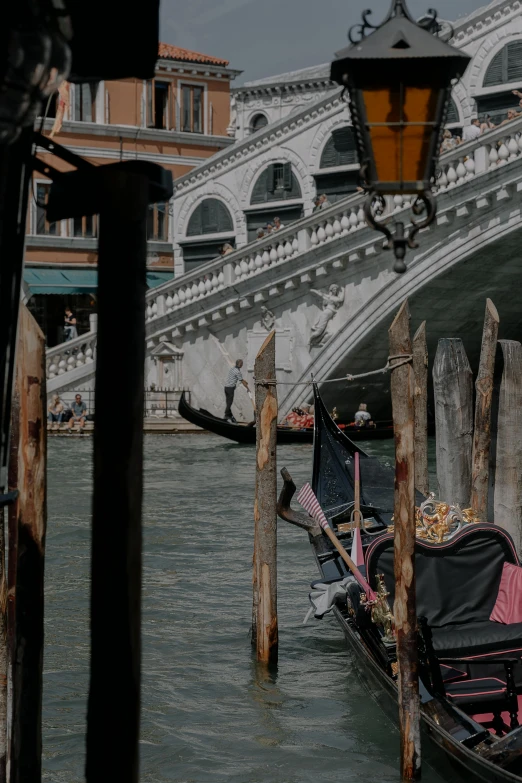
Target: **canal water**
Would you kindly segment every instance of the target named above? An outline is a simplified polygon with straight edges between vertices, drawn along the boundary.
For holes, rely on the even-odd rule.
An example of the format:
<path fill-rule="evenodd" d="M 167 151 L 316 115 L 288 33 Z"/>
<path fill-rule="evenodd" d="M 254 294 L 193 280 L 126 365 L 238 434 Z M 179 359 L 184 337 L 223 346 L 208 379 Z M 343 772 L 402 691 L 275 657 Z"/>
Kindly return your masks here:
<path fill-rule="evenodd" d="M 253 537 L 254 450 L 205 435 L 168 436 L 148 435 L 145 439 L 144 564 L 143 585 L 143 702 L 141 744 L 141 783 L 398 783 L 398 734 L 355 677 L 337 622 L 332 618 L 301 624 L 307 611 L 309 582 L 318 576 L 304 532 L 280 522 L 278 538 L 280 659 L 277 674 L 267 678 L 252 660 L 249 630 L 251 611 L 251 568 Z M 79 783 L 83 781 L 85 723 L 88 680 L 88 578 L 92 440 L 56 438 L 49 441 L 49 517 L 47 542 L 44 701 L 44 781 L 51 783 Z M 298 485 L 311 477 L 311 446 L 288 446 L 279 448 L 279 467 L 287 466 Z M 367 448 L 387 460 L 392 459 L 393 443 L 387 442 Z M 429 783 L 441 783 L 429 767 L 422 778 Z M 107 666 L 118 666 L 107 649 Z"/>

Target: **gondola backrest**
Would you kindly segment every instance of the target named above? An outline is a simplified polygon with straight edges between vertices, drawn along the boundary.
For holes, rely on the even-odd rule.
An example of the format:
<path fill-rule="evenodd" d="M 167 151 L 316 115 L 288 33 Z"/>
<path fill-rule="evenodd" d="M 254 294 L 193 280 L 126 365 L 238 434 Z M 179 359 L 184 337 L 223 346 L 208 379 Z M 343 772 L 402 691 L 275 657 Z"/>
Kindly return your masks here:
<path fill-rule="evenodd" d="M 500 526 L 481 524 L 466 527 L 450 541 L 440 544 L 416 540 L 416 574 L 417 616 L 425 616 L 430 626 L 436 627 L 488 620 L 496 600 L 504 563 L 520 564 L 511 538 Z M 366 559 L 367 572 L 371 586 L 376 587 L 376 574 L 383 574 L 392 604 L 395 591 L 394 568 L 394 548 L 393 535 L 387 535 L 376 540 L 367 550 Z"/>

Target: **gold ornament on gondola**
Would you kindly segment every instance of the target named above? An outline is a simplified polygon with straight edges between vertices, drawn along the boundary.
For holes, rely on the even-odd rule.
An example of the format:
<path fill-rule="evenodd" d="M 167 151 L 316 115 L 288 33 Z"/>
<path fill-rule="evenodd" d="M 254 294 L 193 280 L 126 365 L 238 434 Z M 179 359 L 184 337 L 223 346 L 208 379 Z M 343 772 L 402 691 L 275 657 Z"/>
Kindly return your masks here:
<path fill-rule="evenodd" d="M 361 603 L 370 609 L 372 622 L 376 625 L 382 627 L 384 631 L 383 642 L 390 644 L 395 643 L 395 623 L 393 614 L 388 601 L 389 593 L 386 588 L 383 573 L 376 576 L 377 583 L 376 596 L 375 600 L 368 600 L 364 593 L 361 594 Z"/>
<path fill-rule="evenodd" d="M 415 510 L 416 532 L 416 537 L 433 543 L 442 543 L 452 538 L 466 525 L 482 523 L 478 513 L 472 508 L 461 510 L 459 506 L 436 501 L 434 493 L 430 493 L 427 499 Z M 389 532 L 394 532 L 394 525 L 389 527 Z"/>

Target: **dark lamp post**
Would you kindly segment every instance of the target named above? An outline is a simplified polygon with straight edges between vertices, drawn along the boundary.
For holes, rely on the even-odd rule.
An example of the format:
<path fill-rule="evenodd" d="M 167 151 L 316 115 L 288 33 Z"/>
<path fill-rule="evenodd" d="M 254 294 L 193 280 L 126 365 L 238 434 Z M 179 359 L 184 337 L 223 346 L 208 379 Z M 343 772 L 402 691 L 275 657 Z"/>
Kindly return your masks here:
<path fill-rule="evenodd" d="M 463 74 L 470 60 L 469 56 L 444 42 L 437 35 L 440 28 L 435 11 L 430 11 L 423 24 L 416 23 L 409 13 L 404 0 L 393 0 L 389 15 L 379 27 L 375 27 L 368 21 L 371 11 L 364 11 L 362 23 L 351 29 L 349 35 L 351 46 L 337 53 L 331 68 L 331 79 L 347 89 L 350 99 L 350 109 L 361 166 L 361 176 L 368 195 L 365 211 L 368 223 L 388 237 L 388 246 L 395 250 L 397 272 L 405 271 L 404 259 L 407 246 L 416 248 L 415 237 L 419 230 L 433 221 L 436 214 L 436 205 L 431 189 L 439 153 L 451 90 L 452 81 Z M 414 222 L 407 238 L 403 223 L 397 223 L 394 235 L 385 223 L 377 221 L 374 212 L 376 200 L 382 202 L 385 194 L 412 194 L 416 197 L 413 208 L 414 214 L 425 213 L 422 222 Z"/>

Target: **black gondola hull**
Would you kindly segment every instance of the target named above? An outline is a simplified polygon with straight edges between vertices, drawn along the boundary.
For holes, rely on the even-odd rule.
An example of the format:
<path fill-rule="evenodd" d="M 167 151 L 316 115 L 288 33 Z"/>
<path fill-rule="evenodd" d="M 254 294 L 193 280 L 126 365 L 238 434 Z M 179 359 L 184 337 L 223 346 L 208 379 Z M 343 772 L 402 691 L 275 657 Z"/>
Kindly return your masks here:
<path fill-rule="evenodd" d="M 183 393 L 177 410 L 183 418 L 205 430 L 240 444 L 256 444 L 256 429 L 254 425 L 234 424 L 214 416 L 207 411 L 196 409 L 189 405 Z M 313 444 L 313 428 L 302 430 L 297 430 L 286 427 L 278 426 L 277 431 L 277 445 L 294 444 Z M 349 428 L 348 433 L 351 440 L 360 441 L 367 441 L 389 439 L 393 437 L 393 427 L 386 426 L 373 429 L 363 429 Z"/>

